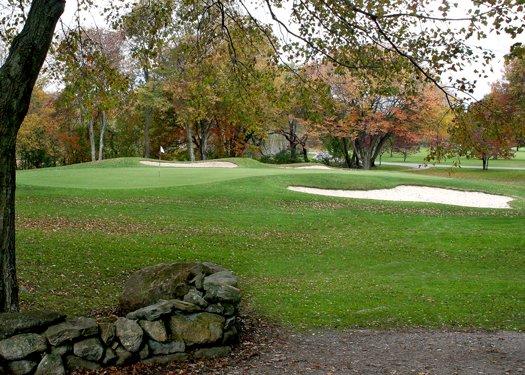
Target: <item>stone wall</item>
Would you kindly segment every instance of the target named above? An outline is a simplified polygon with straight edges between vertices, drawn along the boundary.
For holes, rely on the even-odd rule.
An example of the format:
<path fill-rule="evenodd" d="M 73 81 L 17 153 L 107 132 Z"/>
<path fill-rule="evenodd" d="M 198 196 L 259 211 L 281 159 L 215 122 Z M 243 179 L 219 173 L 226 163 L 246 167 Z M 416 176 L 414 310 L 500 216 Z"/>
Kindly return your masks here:
<path fill-rule="evenodd" d="M 229 271 L 210 263 L 180 263 L 152 267 L 136 272 L 127 283 L 119 304 L 124 316 L 97 320 L 85 317 L 68 318 L 61 314 L 28 312 L 0 314 L 0 373 L 49 375 L 64 374 L 76 369 L 96 369 L 108 366 L 119 366 L 139 361 L 150 363 L 165 363 L 193 358 L 208 358 L 227 355 L 238 338 L 237 318 L 240 292 L 237 288 L 237 278 Z M 130 306 L 139 307 L 129 312 Z M 146 305 L 144 301 L 155 302 Z M 180 297 L 168 299 L 160 297 Z"/>

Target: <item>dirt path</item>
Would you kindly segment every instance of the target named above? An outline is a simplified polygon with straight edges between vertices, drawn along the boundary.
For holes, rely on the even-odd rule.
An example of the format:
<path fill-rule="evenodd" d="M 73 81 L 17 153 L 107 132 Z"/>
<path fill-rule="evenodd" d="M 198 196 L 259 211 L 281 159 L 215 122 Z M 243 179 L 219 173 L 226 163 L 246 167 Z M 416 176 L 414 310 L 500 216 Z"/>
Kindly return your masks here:
<path fill-rule="evenodd" d="M 122 369 L 109 369 L 91 373 L 110 375 L 174 375 L 199 374 L 226 375 L 331 374 L 394 375 L 405 374 L 426 375 L 525 374 L 525 334 L 516 332 L 463 332 L 416 330 L 398 331 L 354 330 L 338 331 L 328 330 L 312 331 L 305 333 L 295 333 L 261 320 L 243 320 L 244 327 L 241 343 L 229 357 L 213 360 L 184 363 L 175 363 L 165 366 L 147 366 L 140 364 Z"/>
<path fill-rule="evenodd" d="M 525 364 L 525 338 L 523 334 L 506 332 L 492 333 L 477 332 L 473 333 L 418 331 L 401 332 L 393 331 L 372 331 L 365 330 L 341 332 L 326 331 L 303 334 L 292 334 L 283 342 L 249 361 L 225 369 L 224 374 L 437 374 L 519 374 L 524 372 Z"/>

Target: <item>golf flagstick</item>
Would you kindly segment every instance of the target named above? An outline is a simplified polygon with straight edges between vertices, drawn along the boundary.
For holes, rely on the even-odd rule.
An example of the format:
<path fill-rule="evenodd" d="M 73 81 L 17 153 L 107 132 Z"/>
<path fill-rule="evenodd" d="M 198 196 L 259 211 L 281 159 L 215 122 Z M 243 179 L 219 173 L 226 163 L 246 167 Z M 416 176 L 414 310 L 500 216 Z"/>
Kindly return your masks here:
<path fill-rule="evenodd" d="M 166 152 L 165 151 L 161 145 L 160 147 L 159 154 L 158 168 L 159 180 L 160 178 L 161 162 L 161 155 Z"/>

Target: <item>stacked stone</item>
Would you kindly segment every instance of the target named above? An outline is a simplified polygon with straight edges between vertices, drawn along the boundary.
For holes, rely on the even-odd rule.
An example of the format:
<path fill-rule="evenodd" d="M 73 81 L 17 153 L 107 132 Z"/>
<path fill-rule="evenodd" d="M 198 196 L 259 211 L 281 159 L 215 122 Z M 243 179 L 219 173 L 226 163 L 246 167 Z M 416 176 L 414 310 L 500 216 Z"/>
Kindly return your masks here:
<path fill-rule="evenodd" d="M 107 366 L 118 366 L 139 361 L 150 363 L 165 363 L 193 358 L 212 358 L 229 354 L 232 345 L 238 338 L 237 314 L 241 295 L 237 285 L 237 279 L 231 272 L 216 266 L 198 264 L 196 269 L 193 264 L 187 276 L 192 276 L 183 289 L 179 283 L 176 288 L 185 292 L 181 298 L 165 300 L 161 299 L 150 305 L 136 309 L 115 320 L 96 323 L 94 319 L 83 317 L 68 319 L 59 314 L 0 314 L 0 373 L 27 374 L 65 374 L 74 369 L 96 369 Z"/>

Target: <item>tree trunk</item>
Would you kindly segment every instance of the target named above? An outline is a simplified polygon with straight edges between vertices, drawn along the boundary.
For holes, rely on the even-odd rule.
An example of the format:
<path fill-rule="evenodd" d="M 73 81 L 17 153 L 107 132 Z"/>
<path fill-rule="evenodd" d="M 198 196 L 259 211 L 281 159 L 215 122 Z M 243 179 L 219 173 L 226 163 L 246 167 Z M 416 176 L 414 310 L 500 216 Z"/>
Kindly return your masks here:
<path fill-rule="evenodd" d="M 207 159 L 207 155 L 208 133 L 209 127 L 207 123 L 203 121 L 202 120 L 199 124 L 200 140 L 200 144 L 199 151 L 201 160 L 205 160 Z"/>
<path fill-rule="evenodd" d="M 146 108 L 144 116 L 145 116 L 144 127 L 144 152 L 143 154 L 144 158 L 150 158 L 151 154 L 151 149 L 150 130 L 153 118 L 153 116 L 151 108 Z"/>
<path fill-rule="evenodd" d="M 347 168 L 352 168 L 352 161 L 349 154 L 348 145 L 348 139 L 346 138 L 341 138 L 340 140 L 342 145 L 345 162 Z"/>
<path fill-rule="evenodd" d="M 352 140 L 352 143 L 351 143 L 353 151 L 352 158 L 352 163 L 354 164 L 356 168 L 359 168 L 361 159 L 359 155 L 359 151 L 357 143 L 359 143 L 358 142 L 357 138 L 356 140 Z"/>
<path fill-rule="evenodd" d="M 297 158 L 297 144 L 293 142 L 290 142 L 290 155 L 291 161 L 295 162 Z"/>
<path fill-rule="evenodd" d="M 366 149 L 361 153 L 361 157 L 360 158 L 362 162 L 363 169 L 368 170 L 370 170 L 372 167 L 372 159 L 368 149 Z"/>
<path fill-rule="evenodd" d="M 151 154 L 151 148 L 150 131 L 153 120 L 153 114 L 152 110 L 148 105 L 144 111 L 144 126 L 143 133 L 144 131 L 143 137 L 144 143 L 143 158 L 150 158 Z M 143 67 L 143 72 L 146 85 L 150 80 L 150 76 L 148 67 Z"/>
<path fill-rule="evenodd" d="M 19 307 L 18 287 L 16 273 L 15 248 L 15 210 L 16 168 L 16 139 L 18 131 L 27 113 L 29 107 L 32 91 L 50 46 L 57 21 L 64 10 L 65 0 L 33 0 L 23 30 L 13 41 L 7 58 L 4 64 L 0 69 L 0 312 L 9 311 L 17 311 Z"/>
<path fill-rule="evenodd" d="M 308 163 L 309 161 L 308 157 L 307 148 L 303 146 L 302 145 L 302 150 L 303 158 L 304 162 Z"/>
<path fill-rule="evenodd" d="M 192 132 L 191 126 L 189 123 L 186 127 L 187 138 L 187 142 L 188 154 L 190 161 L 193 162 L 195 161 L 195 156 L 193 147 Z"/>
<path fill-rule="evenodd" d="M 375 161 L 381 152 L 384 146 L 385 142 L 389 139 L 390 135 L 386 134 L 387 135 L 380 136 L 379 140 L 374 140 L 372 143 L 373 146 L 371 150 L 372 157 L 371 162 L 371 167 L 375 167 Z"/>
<path fill-rule="evenodd" d="M 364 170 L 369 170 L 372 168 L 373 162 L 372 151 L 372 147 L 367 147 L 361 144 L 361 142 L 357 138 L 353 143 L 354 148 L 356 152 L 357 153 L 362 166 Z"/>
<path fill-rule="evenodd" d="M 357 152 L 354 150 L 352 154 L 351 164 L 354 168 L 358 169 L 359 167 L 359 158 Z"/>
<path fill-rule="evenodd" d="M 297 144 L 298 146 L 297 137 L 297 125 L 296 121 L 292 119 L 288 123 L 289 127 L 289 131 L 287 139 L 289 140 L 290 154 L 291 159 L 294 163 L 297 159 Z"/>
<path fill-rule="evenodd" d="M 102 111 L 101 116 L 101 124 L 99 142 L 99 150 L 98 161 L 102 161 L 104 157 L 104 140 L 105 132 L 107 128 L 107 116 L 105 111 Z"/>
<path fill-rule="evenodd" d="M 0 246 L 0 311 L 16 311 L 18 308 L 18 287 L 16 273 L 15 244 L 15 184 L 16 166 L 15 145 L 13 141 L 8 144 L 9 139 L 0 138 L 1 143 L 0 164 L 0 237 L 1 241 Z"/>
<path fill-rule="evenodd" d="M 483 166 L 483 170 L 488 170 L 488 166 L 489 158 L 488 156 L 483 156 L 482 158 Z"/>
<path fill-rule="evenodd" d="M 91 160 L 92 162 L 96 161 L 96 144 L 95 140 L 94 127 L 95 119 L 93 118 L 89 120 L 88 128 L 89 134 L 90 147 L 91 155 Z"/>

